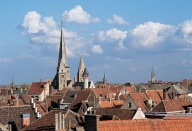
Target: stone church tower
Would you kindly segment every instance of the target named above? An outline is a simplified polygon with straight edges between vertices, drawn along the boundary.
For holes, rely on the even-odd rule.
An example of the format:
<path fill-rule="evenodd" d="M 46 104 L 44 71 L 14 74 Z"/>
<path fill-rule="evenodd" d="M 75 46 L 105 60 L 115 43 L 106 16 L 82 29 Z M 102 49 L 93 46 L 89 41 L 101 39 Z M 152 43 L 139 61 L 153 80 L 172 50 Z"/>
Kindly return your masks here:
<path fill-rule="evenodd" d="M 77 82 L 83 82 L 84 80 L 83 75 L 85 68 L 85 66 L 84 61 L 82 55 L 80 58 L 80 61 L 77 74 Z"/>
<path fill-rule="evenodd" d="M 104 86 L 106 86 L 107 80 L 105 72 L 104 75 L 103 82 Z"/>
<path fill-rule="evenodd" d="M 155 81 L 155 75 L 154 68 L 152 66 L 151 77 L 151 83 L 154 83 Z"/>
<path fill-rule="evenodd" d="M 67 88 L 67 81 L 70 80 L 70 66 L 69 68 L 67 58 L 66 54 L 66 51 L 64 39 L 63 29 L 61 27 L 61 36 L 60 41 L 59 54 L 58 61 L 57 72 L 53 81 L 53 84 L 54 88 L 61 90 L 64 88 Z"/>
<path fill-rule="evenodd" d="M 87 69 L 85 68 L 83 73 L 84 85 L 84 89 L 87 88 L 89 88 L 88 81 L 89 74 Z"/>

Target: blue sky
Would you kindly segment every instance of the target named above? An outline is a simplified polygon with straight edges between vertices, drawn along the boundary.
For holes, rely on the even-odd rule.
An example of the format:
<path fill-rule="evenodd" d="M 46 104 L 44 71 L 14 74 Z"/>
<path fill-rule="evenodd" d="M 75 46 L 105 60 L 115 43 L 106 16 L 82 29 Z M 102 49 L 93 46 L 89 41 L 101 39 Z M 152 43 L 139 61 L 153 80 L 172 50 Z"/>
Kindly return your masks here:
<path fill-rule="evenodd" d="M 108 82 L 117 83 L 135 82 L 133 83 L 148 82 L 150 75 L 153 64 L 157 80 L 167 81 L 179 81 L 186 78 L 191 80 L 192 68 L 192 7 L 191 9 L 192 2 L 189 0 L 170 0 L 168 1 L 164 0 L 160 1 L 154 0 L 141 1 L 137 0 L 131 1 L 127 0 L 115 1 L 108 0 L 102 1 L 92 1 L 84 0 L 72 1 L 62 0 L 54 1 L 48 0 L 34 1 L 30 0 L 26 1 L 25 0 L 15 1 L 2 0 L 0 3 L 0 84 L 6 85 L 10 83 L 13 75 L 16 84 L 21 84 L 25 82 L 29 83 L 40 80 L 53 79 L 56 72 L 61 23 L 63 20 L 64 35 L 67 48 L 68 61 L 71 71 L 71 79 L 76 77 L 80 56 L 82 54 L 86 66 L 90 74 L 90 80 L 95 81 L 102 81 L 105 71 Z"/>

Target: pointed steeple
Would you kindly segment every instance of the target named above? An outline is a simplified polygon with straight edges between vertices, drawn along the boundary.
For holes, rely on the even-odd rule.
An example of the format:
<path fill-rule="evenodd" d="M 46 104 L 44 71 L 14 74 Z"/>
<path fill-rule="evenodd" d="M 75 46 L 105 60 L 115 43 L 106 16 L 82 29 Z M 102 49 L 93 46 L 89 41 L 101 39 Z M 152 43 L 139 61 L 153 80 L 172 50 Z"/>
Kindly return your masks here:
<path fill-rule="evenodd" d="M 154 83 L 155 81 L 155 74 L 153 66 L 152 65 L 151 77 L 151 83 Z"/>
<path fill-rule="evenodd" d="M 78 69 L 77 76 L 77 82 L 83 82 L 83 75 L 85 67 L 84 61 L 82 55 L 81 55 Z"/>
<path fill-rule="evenodd" d="M 63 63 L 66 68 L 68 65 L 66 53 L 66 49 L 64 39 L 63 29 L 61 27 L 61 33 L 60 42 L 59 53 L 58 62 L 58 66 L 59 68 L 61 61 Z"/>
<path fill-rule="evenodd" d="M 106 76 L 105 72 L 104 74 L 103 83 L 105 87 L 107 82 Z"/>
<path fill-rule="evenodd" d="M 80 70 L 85 68 L 84 61 L 82 56 L 81 54 L 79 65 L 78 70 Z"/>
<path fill-rule="evenodd" d="M 56 90 L 57 89 L 62 90 L 63 88 L 67 88 L 68 86 L 68 85 L 67 81 L 70 80 L 70 67 L 68 65 L 67 57 L 66 53 L 66 49 L 64 39 L 64 35 L 62 27 L 62 23 L 61 25 L 61 33 L 59 52 L 58 63 L 56 76 L 55 76 L 53 81 L 52 84 Z"/>

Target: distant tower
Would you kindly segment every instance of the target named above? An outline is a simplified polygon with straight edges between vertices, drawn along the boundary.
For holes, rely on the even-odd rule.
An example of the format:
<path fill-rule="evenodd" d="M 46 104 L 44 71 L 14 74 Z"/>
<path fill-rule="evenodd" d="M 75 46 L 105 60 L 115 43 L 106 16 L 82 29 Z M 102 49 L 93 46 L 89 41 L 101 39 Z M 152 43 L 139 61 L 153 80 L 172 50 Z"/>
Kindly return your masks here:
<path fill-rule="evenodd" d="M 155 74 L 153 66 L 152 65 L 151 77 L 151 83 L 154 83 L 155 81 Z"/>
<path fill-rule="evenodd" d="M 77 82 L 83 82 L 83 78 L 84 80 L 83 75 L 83 74 L 85 67 L 83 58 L 81 55 L 78 69 L 77 76 Z"/>
<path fill-rule="evenodd" d="M 15 87 L 14 80 L 14 76 L 12 76 L 12 82 L 10 83 L 10 87 L 13 87 L 11 88 Z"/>
<path fill-rule="evenodd" d="M 83 75 L 84 81 L 84 89 L 87 88 L 88 88 L 88 80 L 89 74 L 87 69 L 85 67 Z"/>
<path fill-rule="evenodd" d="M 107 79 L 106 78 L 106 74 L 104 73 L 103 83 L 106 88 Z"/>
<path fill-rule="evenodd" d="M 61 90 L 65 87 L 66 89 L 67 85 L 67 80 L 70 80 L 70 67 L 68 65 L 66 53 L 66 51 L 64 39 L 63 29 L 61 27 L 61 36 L 60 41 L 59 54 L 58 61 L 57 72 L 55 77 L 53 81 L 53 86 L 57 89 Z"/>

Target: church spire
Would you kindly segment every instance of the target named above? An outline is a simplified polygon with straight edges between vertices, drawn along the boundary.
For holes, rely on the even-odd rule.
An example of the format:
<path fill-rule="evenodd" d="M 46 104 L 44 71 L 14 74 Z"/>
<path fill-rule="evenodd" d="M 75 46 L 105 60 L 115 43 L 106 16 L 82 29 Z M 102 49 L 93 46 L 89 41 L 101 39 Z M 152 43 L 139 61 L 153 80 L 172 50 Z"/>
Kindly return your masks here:
<path fill-rule="evenodd" d="M 105 87 L 107 82 L 106 76 L 105 72 L 104 74 L 103 83 Z"/>
<path fill-rule="evenodd" d="M 155 74 L 153 66 L 152 65 L 151 77 L 151 83 L 154 83 L 155 81 Z"/>
<path fill-rule="evenodd" d="M 66 54 L 65 42 L 64 41 L 64 36 L 62 26 L 61 28 L 61 34 L 60 41 L 59 54 L 58 62 L 58 66 L 60 66 L 61 61 L 63 63 L 66 68 L 68 65 Z"/>
<path fill-rule="evenodd" d="M 77 82 L 83 82 L 83 74 L 85 67 L 84 61 L 82 55 L 81 55 L 78 69 L 77 76 Z"/>

